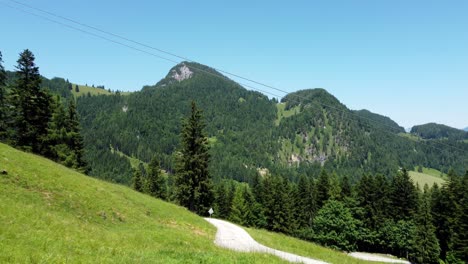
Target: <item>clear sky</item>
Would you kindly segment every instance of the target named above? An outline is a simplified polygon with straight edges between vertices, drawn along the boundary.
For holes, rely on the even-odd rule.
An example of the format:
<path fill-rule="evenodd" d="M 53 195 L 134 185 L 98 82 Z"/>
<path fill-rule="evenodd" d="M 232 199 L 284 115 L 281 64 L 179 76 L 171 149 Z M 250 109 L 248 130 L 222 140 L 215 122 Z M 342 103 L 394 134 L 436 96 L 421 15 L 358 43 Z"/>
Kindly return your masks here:
<path fill-rule="evenodd" d="M 192 59 L 201 63 L 228 71 L 289 91 L 318 87 L 325 88 L 351 109 L 367 109 L 390 117 L 405 127 L 434 121 L 459 128 L 468 126 L 468 1 L 395 0 L 341 1 L 246 1 L 242 0 L 228 1 L 136 1 L 124 0 L 114 1 L 66 0 L 20 0 L 25 3 Z M 36 56 L 36 61 L 43 75 L 50 78 L 56 76 L 67 78 L 74 83 L 103 85 L 114 90 L 139 90 L 143 85 L 154 84 L 163 77 L 174 64 L 41 19 L 8 7 L 1 3 L 18 6 L 9 0 L 0 0 L 0 50 L 3 54 L 5 68 L 13 70 L 20 51 L 28 47 Z M 283 96 L 280 92 L 270 90 L 274 95 Z"/>

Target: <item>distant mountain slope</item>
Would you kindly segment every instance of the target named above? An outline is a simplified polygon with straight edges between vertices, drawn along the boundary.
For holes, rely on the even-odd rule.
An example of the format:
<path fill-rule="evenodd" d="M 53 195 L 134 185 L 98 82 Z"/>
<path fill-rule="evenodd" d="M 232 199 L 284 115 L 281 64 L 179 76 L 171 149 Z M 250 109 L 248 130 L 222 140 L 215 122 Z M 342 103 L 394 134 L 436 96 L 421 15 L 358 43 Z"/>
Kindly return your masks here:
<path fill-rule="evenodd" d="M 389 118 L 363 110 L 355 112 L 350 110 L 336 98 L 323 89 L 306 89 L 286 95 L 279 104 L 259 92 L 249 91 L 207 66 L 185 62 L 174 66 L 163 79 L 153 86 L 145 86 L 141 91 L 125 96 L 118 94 L 78 98 L 78 110 L 81 116 L 87 156 L 92 168 L 92 175 L 129 185 L 131 177 L 131 165 L 125 157 L 132 157 L 147 163 L 154 154 L 160 160 L 164 169 L 170 173 L 174 172 L 174 160 L 179 142 L 181 119 L 187 115 L 191 100 L 195 101 L 202 110 L 206 124 L 206 130 L 211 146 L 211 156 L 210 171 L 216 179 L 229 178 L 241 181 L 251 181 L 258 171 L 284 175 L 295 181 L 300 174 L 317 175 L 322 166 L 330 170 L 356 179 L 364 173 L 381 173 L 388 175 L 395 173 L 399 167 L 413 168 L 419 165 L 445 171 L 452 167 L 462 174 L 464 162 L 468 161 L 468 154 L 462 150 L 468 148 L 468 144 L 457 143 L 457 151 L 445 145 L 438 145 L 436 141 L 422 141 L 417 138 L 399 136 L 396 132 L 403 132 L 402 128 Z"/>
<path fill-rule="evenodd" d="M 468 127 L 464 128 L 463 130 L 468 132 Z"/>
<path fill-rule="evenodd" d="M 96 161 L 93 175 L 104 175 L 116 160 L 106 164 L 99 161 L 102 152 L 110 153 L 110 146 L 130 156 L 134 156 L 144 161 L 149 161 L 153 155 L 157 155 L 164 168 L 170 172 L 174 172 L 173 156 L 179 144 L 179 136 L 182 119 L 188 114 L 191 100 L 195 101 L 202 110 L 207 125 L 206 130 L 212 144 L 212 171 L 216 176 L 245 180 L 255 172 L 258 165 L 272 162 L 270 156 L 275 147 L 271 142 L 271 126 L 276 118 L 276 104 L 261 93 L 248 91 L 236 83 L 210 69 L 208 73 L 190 67 L 192 63 L 183 63 L 170 70 L 168 76 L 153 86 L 145 86 L 141 92 L 136 92 L 126 96 L 117 95 L 89 97 L 80 97 L 78 101 L 78 110 L 81 116 L 85 143 L 88 148 L 88 159 Z M 131 175 L 127 174 L 123 182 L 129 183 Z M 201 68 L 196 63 L 195 68 Z"/>
<path fill-rule="evenodd" d="M 388 117 L 374 113 L 371 112 L 365 109 L 362 110 L 354 111 L 357 115 L 365 119 L 367 119 L 371 121 L 371 123 L 382 128 L 382 129 L 386 129 L 390 132 L 397 133 L 404 133 L 405 129 L 397 124 L 397 123 Z"/>
<path fill-rule="evenodd" d="M 419 136 L 425 139 L 442 139 L 461 140 L 468 139 L 468 132 L 458 129 L 450 127 L 445 125 L 434 123 L 429 123 L 427 124 L 415 126 L 411 129 L 411 133 Z"/>

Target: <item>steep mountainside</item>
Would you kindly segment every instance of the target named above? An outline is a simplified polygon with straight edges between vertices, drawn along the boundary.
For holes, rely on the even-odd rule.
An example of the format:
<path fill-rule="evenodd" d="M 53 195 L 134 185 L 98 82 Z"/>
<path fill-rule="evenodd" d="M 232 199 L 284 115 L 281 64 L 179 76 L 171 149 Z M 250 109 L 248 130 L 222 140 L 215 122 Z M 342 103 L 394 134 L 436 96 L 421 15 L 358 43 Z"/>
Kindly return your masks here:
<path fill-rule="evenodd" d="M 100 158 L 104 153 L 108 159 L 111 147 L 124 153 L 144 161 L 149 161 L 153 155 L 157 155 L 165 169 L 171 172 L 174 168 L 172 156 L 179 144 L 179 135 L 181 124 L 181 119 L 187 115 L 192 99 L 202 109 L 212 147 L 212 172 L 217 176 L 244 180 L 249 174 L 254 173 L 258 165 L 271 163 L 270 154 L 275 152 L 275 147 L 271 140 L 271 125 L 277 116 L 275 103 L 262 94 L 244 89 L 236 83 L 211 70 L 208 72 L 196 70 L 202 67 L 198 64 L 195 69 L 187 67 L 194 64 L 185 63 L 172 68 L 167 77 L 154 86 L 145 86 L 142 91 L 125 96 L 118 95 L 85 97 L 78 98 L 78 109 L 81 115 L 84 136 L 89 160 L 93 163 L 94 175 L 105 175 L 110 166 L 101 162 Z M 120 181 L 128 183 L 131 174 L 127 173 Z"/>
<path fill-rule="evenodd" d="M 387 129 L 389 132 L 398 133 L 405 133 L 405 129 L 397 124 L 397 123 L 388 117 L 374 113 L 371 112 L 365 109 L 362 110 L 354 111 L 357 115 L 363 118 L 368 120 L 374 125 L 379 126 L 383 129 Z"/>
<path fill-rule="evenodd" d="M 467 160 L 468 144 L 457 142 L 458 151 L 444 146 L 434 145 L 434 141 L 418 140 L 405 136 L 401 127 L 389 118 L 365 110 L 352 111 L 323 89 L 308 89 L 289 94 L 283 98 L 280 104 L 260 93 L 249 91 L 207 66 L 185 62 L 171 69 L 166 77 L 153 86 L 146 86 L 140 91 L 124 96 L 119 94 L 84 97 L 78 98 L 78 110 L 81 116 L 87 156 L 92 168 L 92 174 L 111 180 L 129 184 L 131 175 L 131 168 L 126 156 L 146 162 L 155 154 L 169 173 L 174 171 L 173 156 L 177 151 L 181 121 L 187 114 L 192 100 L 202 109 L 211 146 L 211 173 L 217 178 L 229 178 L 249 182 L 258 171 L 284 175 L 294 180 L 301 174 L 317 175 L 321 166 L 355 178 L 365 173 L 383 173 L 389 176 L 401 167 L 411 168 L 420 165 L 446 171 L 450 166 L 461 172 Z"/>

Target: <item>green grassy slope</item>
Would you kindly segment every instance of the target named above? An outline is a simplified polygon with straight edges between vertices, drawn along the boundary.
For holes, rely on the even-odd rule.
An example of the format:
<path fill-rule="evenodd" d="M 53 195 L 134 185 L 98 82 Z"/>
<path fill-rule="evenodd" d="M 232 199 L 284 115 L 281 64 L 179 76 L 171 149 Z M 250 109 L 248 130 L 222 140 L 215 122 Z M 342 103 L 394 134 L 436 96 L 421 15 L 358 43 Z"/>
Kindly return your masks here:
<path fill-rule="evenodd" d="M 425 172 L 421 173 L 413 171 L 409 171 L 409 175 L 416 185 L 417 182 L 421 189 L 422 188 L 423 188 L 426 183 L 429 187 L 433 186 L 434 183 L 437 183 L 440 187 L 445 181 L 445 180 L 439 176 L 435 176 L 427 173 Z"/>
<path fill-rule="evenodd" d="M 201 263 L 287 263 L 276 257 L 264 254 L 235 252 L 217 247 L 213 242 L 216 229 L 200 217 L 181 207 L 136 192 L 127 187 L 106 182 L 83 175 L 39 156 L 22 152 L 0 143 L 0 171 L 6 170 L 8 174 L 0 174 L 0 259 L 0 263 Z M 283 235 L 262 230 L 248 229 L 249 233 L 259 242 L 272 247 L 301 255 L 324 260 L 331 263 L 371 263 L 348 257 L 343 253 Z"/>
<path fill-rule="evenodd" d="M 79 89 L 79 92 L 76 92 L 75 88 L 76 84 L 73 84 L 72 94 L 76 97 L 75 98 L 80 96 L 84 96 L 88 94 L 88 92 L 92 95 L 101 95 L 99 94 L 105 95 L 109 95 L 111 94 L 108 90 L 104 89 L 98 88 L 82 85 L 78 85 Z"/>
<path fill-rule="evenodd" d="M 201 218 L 182 208 L 133 191 L 127 187 L 109 183 L 85 176 L 38 156 L 21 152 L 0 143 L 0 170 L 7 170 L 7 175 L 0 174 L 0 263 L 193 263 L 285 263 L 277 258 L 269 255 L 241 253 L 233 252 L 216 247 L 213 242 L 216 229 Z"/>
<path fill-rule="evenodd" d="M 280 123 L 282 118 L 286 118 L 294 115 L 300 113 L 300 107 L 298 106 L 296 106 L 288 110 L 285 110 L 286 103 L 279 103 L 276 105 L 277 109 L 277 119 L 275 120 L 275 124 L 277 127 Z"/>

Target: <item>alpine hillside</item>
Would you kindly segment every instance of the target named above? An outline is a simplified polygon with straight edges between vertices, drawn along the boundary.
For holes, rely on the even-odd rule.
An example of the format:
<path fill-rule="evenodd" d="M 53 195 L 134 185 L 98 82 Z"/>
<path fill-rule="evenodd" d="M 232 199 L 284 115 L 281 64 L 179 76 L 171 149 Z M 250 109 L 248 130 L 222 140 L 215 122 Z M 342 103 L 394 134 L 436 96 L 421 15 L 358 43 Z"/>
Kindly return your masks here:
<path fill-rule="evenodd" d="M 446 172 L 451 167 L 462 174 L 468 160 L 468 144 L 461 141 L 448 142 L 456 148 L 434 142 L 447 140 L 406 134 L 403 128 L 389 118 L 366 110 L 352 111 L 324 89 L 308 89 L 288 94 L 279 102 L 255 91 L 250 91 L 211 68 L 196 63 L 184 62 L 170 69 L 166 77 L 153 86 L 145 86 L 141 91 L 124 95 L 120 93 L 94 96 L 82 96 L 77 99 L 78 111 L 81 117 L 87 159 L 90 163 L 92 175 L 127 184 L 131 177 L 131 159 L 147 163 L 155 153 L 163 168 L 170 173 L 174 171 L 173 157 L 179 144 L 180 119 L 188 113 L 191 100 L 195 101 L 202 110 L 205 118 L 211 149 L 210 171 L 216 179 L 227 178 L 248 182 L 259 172 L 287 175 L 292 180 L 297 180 L 299 174 L 318 175 L 320 167 L 356 178 L 365 173 L 382 173 L 389 176 L 401 167 L 412 169 L 416 166 L 433 168 Z"/>

